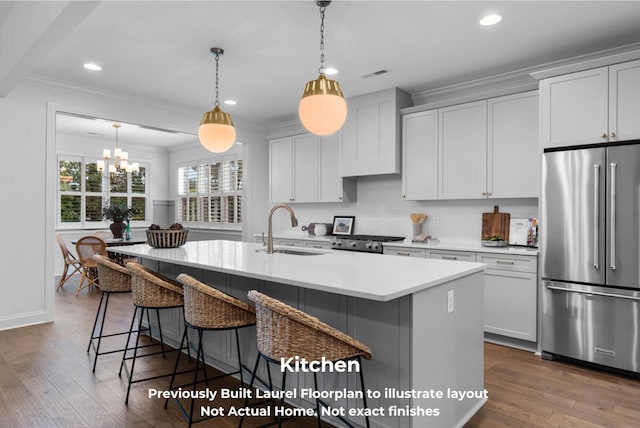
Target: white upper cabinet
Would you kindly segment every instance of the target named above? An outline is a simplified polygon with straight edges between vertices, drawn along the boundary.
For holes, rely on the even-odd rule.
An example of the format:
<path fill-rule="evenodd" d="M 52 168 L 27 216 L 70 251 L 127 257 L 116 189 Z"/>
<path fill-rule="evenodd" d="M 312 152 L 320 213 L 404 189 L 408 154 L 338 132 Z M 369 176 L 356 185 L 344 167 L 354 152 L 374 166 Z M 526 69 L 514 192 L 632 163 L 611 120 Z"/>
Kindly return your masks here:
<path fill-rule="evenodd" d="M 438 193 L 438 110 L 431 110 L 422 112 L 414 113 L 403 116 L 402 154 L 403 162 L 403 179 L 402 184 L 403 198 L 407 200 L 422 200 L 437 199 Z"/>
<path fill-rule="evenodd" d="M 339 175 L 343 177 L 398 173 L 400 172 L 400 109 L 411 105 L 411 96 L 396 88 L 387 90 L 348 99 L 348 116 L 341 132 L 339 164 Z"/>
<path fill-rule="evenodd" d="M 538 135 L 538 91 L 532 91 L 428 111 L 407 114 L 403 118 L 403 198 L 407 200 L 504 198 L 538 197 L 541 164 Z"/>
<path fill-rule="evenodd" d="M 607 119 L 608 79 L 608 69 L 605 67 L 546 79 L 540 82 L 541 139 L 544 147 L 556 147 L 586 144 L 592 144 L 607 141 L 608 130 Z"/>
<path fill-rule="evenodd" d="M 287 202 L 316 202 L 318 198 L 318 137 L 309 133 L 295 136 L 282 138 L 270 141 L 270 202 L 274 203 Z"/>
<path fill-rule="evenodd" d="M 269 198 L 271 203 L 282 202 L 290 202 L 293 197 L 293 163 L 292 159 L 293 147 L 293 140 L 291 136 L 270 141 L 269 152 L 270 193 Z"/>
<path fill-rule="evenodd" d="M 319 178 L 319 164 L 318 160 L 319 152 L 319 137 L 311 134 L 301 134 L 293 137 L 293 168 L 294 172 L 293 177 L 293 197 L 292 201 L 299 202 L 315 202 L 318 200 Z"/>
<path fill-rule="evenodd" d="M 538 97 L 537 90 L 488 100 L 487 183 L 487 196 L 495 198 L 526 197 L 538 197 L 541 174 L 541 162 L 538 135 Z"/>
<path fill-rule="evenodd" d="M 355 202 L 356 198 L 356 183 L 354 180 L 344 179 L 339 175 L 338 166 L 338 158 L 340 133 L 334 133 L 334 134 L 320 138 L 319 151 L 319 189 L 318 202 Z"/>
<path fill-rule="evenodd" d="M 609 67 L 609 141 L 620 141 L 625 140 L 640 139 L 640 60 L 620 64 Z"/>
<path fill-rule="evenodd" d="M 487 172 L 486 168 L 487 136 L 487 102 L 483 101 L 468 103 L 440 109 L 439 114 L 439 142 L 438 146 L 439 160 L 439 199 L 475 199 L 485 197 L 487 192 L 486 187 Z"/>
<path fill-rule="evenodd" d="M 540 82 L 540 104 L 541 120 L 540 135 L 543 147 L 560 147 L 587 144 L 594 144 L 640 138 L 640 124 L 637 119 L 640 112 L 640 61 L 634 61 L 607 67 L 603 67 L 546 79 Z"/>
<path fill-rule="evenodd" d="M 271 203 L 314 202 L 352 202 L 356 200 L 356 181 L 344 179 L 338 175 L 338 167 L 337 163 L 339 134 L 335 134 L 325 137 L 319 137 L 308 133 L 271 140 L 269 148 L 269 172 L 270 176 L 269 189 L 269 199 Z"/>

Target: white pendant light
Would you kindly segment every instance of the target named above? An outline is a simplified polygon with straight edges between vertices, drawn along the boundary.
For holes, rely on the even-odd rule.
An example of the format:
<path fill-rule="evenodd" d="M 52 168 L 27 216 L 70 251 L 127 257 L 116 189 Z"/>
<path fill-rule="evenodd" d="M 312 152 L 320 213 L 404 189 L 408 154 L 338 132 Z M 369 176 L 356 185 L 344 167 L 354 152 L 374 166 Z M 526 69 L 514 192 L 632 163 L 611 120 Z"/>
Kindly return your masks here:
<path fill-rule="evenodd" d="M 333 80 L 327 79 L 325 75 L 324 58 L 324 14 L 326 8 L 332 1 L 326 1 L 316 0 L 316 4 L 320 9 L 321 20 L 320 33 L 321 64 L 319 71 L 319 77 L 315 80 L 307 82 L 302 98 L 299 104 L 299 117 L 304 127 L 313 134 L 323 136 L 332 134 L 338 131 L 343 125 L 347 116 L 347 105 L 338 82 Z"/>
<path fill-rule="evenodd" d="M 225 50 L 215 47 L 209 50 L 215 55 L 216 67 L 216 79 L 215 81 L 216 95 L 214 110 L 204 113 L 198 132 L 199 139 L 204 148 L 215 153 L 221 153 L 230 149 L 235 142 L 236 137 L 236 133 L 231 115 L 222 111 L 219 106 L 219 59 L 223 54 Z"/>

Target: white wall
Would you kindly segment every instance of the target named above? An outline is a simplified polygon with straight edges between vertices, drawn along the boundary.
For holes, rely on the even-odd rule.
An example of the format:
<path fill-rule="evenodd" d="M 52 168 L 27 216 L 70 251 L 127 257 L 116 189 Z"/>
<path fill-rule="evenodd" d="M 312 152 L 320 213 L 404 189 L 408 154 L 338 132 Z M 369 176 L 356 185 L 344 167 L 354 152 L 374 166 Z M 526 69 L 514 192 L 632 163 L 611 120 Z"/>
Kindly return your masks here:
<path fill-rule="evenodd" d="M 6 226 L 2 236 L 6 246 L 0 264 L 0 330 L 54 320 L 54 254 L 59 252 L 55 238 L 56 148 L 55 116 L 57 111 L 92 116 L 114 121 L 140 124 L 157 128 L 196 134 L 202 112 L 180 109 L 131 97 L 30 78 L 0 100 L 0 129 L 5 155 L 0 177 L 3 184 L 4 209 L 0 210 L 0 222 Z M 238 139 L 250 144 L 256 140 L 256 133 L 252 130 L 245 135 L 242 128 L 255 129 L 252 125 L 236 121 Z M 266 176 L 255 180 L 265 181 Z M 165 191 L 158 189 L 158 196 Z M 171 179 L 167 170 L 166 179 Z"/>
<path fill-rule="evenodd" d="M 400 175 L 360 177 L 357 184 L 357 203 L 291 204 L 301 226 L 313 222 L 321 222 L 332 223 L 334 215 L 356 215 L 354 234 L 379 234 L 410 237 L 412 229 L 409 213 L 422 212 L 427 214 L 428 218 L 424 226 L 424 232 L 441 239 L 461 241 L 481 239 L 482 212 L 493 212 L 493 206 L 498 205 L 501 212 L 510 213 L 512 218 L 538 217 L 538 198 L 516 199 L 453 200 L 449 201 L 406 201 L 402 199 L 401 180 Z M 292 232 L 288 214 L 277 214 L 274 229 L 281 233 Z M 436 217 L 439 221 L 439 225 L 433 224 Z"/>

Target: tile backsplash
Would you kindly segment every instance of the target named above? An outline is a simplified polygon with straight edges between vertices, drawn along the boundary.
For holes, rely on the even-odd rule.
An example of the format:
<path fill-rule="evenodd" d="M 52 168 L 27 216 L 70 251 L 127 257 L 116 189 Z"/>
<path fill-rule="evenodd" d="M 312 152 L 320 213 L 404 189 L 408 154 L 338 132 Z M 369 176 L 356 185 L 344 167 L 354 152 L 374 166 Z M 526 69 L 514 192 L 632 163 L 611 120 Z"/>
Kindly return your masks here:
<path fill-rule="evenodd" d="M 426 212 L 427 218 L 423 227 L 423 232 L 441 239 L 454 240 L 473 240 L 480 239 L 483 212 L 493 212 L 493 206 L 498 205 L 501 212 L 510 213 L 512 218 L 538 217 L 538 198 L 424 201 L 406 201 L 402 199 L 402 190 L 401 177 L 397 175 L 359 177 L 357 185 L 357 203 L 291 204 L 299 221 L 300 226 L 313 222 L 321 222 L 332 223 L 334 215 L 356 215 L 354 234 L 379 234 L 411 237 L 412 229 L 410 213 Z M 274 230 L 281 232 L 291 232 L 289 217 L 284 213 L 274 218 Z"/>

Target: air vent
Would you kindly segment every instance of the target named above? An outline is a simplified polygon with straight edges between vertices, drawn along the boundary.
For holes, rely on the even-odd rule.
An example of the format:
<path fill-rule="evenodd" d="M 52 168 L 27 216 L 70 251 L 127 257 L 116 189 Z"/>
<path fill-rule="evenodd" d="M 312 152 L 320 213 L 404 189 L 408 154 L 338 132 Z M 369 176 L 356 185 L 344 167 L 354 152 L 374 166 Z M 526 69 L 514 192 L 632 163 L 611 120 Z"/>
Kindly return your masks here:
<path fill-rule="evenodd" d="M 363 75 L 362 78 L 369 78 L 378 76 L 386 74 L 390 72 L 390 70 L 386 69 L 381 69 L 368 74 Z"/>

